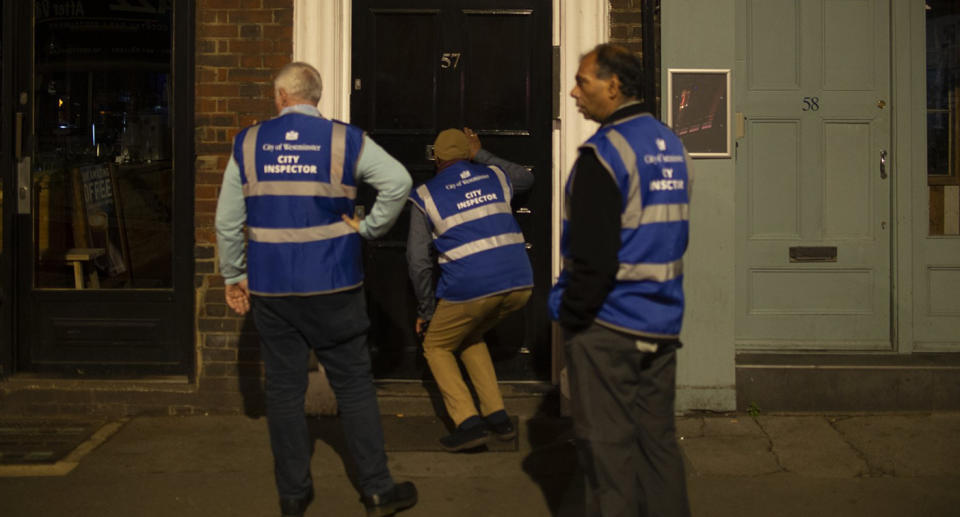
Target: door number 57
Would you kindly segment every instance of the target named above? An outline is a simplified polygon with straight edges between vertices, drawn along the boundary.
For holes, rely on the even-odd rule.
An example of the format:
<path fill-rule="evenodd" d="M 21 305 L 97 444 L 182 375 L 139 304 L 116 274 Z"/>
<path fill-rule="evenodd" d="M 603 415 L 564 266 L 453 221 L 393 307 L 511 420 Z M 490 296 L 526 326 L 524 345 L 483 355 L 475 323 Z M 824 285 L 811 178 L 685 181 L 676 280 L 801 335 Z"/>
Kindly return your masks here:
<path fill-rule="evenodd" d="M 803 97 L 802 102 L 802 111 L 818 111 L 820 108 L 820 101 L 819 97 L 814 96 L 812 97 Z"/>
<path fill-rule="evenodd" d="M 458 66 L 461 57 L 461 53 L 457 52 L 455 53 L 451 53 L 443 53 L 440 60 L 442 69 L 446 69 L 451 68 L 456 69 Z"/>

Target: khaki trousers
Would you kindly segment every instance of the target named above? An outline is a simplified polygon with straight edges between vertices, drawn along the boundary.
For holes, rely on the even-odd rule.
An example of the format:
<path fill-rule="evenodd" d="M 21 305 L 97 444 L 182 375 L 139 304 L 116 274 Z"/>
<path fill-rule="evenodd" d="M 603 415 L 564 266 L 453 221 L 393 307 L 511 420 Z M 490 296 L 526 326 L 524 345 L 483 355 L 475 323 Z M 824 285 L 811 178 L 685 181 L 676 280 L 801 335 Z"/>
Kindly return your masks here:
<path fill-rule="evenodd" d="M 495 295 L 466 302 L 452 302 L 441 299 L 438 304 L 423 343 L 425 357 L 439 388 L 447 410 L 455 425 L 459 425 L 468 418 L 478 414 L 471 395 L 461 375 L 454 352 L 461 348 L 460 358 L 469 375 L 480 402 L 480 413 L 485 416 L 504 408 L 494 368 L 483 335 L 509 314 L 524 307 L 533 291 L 529 288 Z"/>

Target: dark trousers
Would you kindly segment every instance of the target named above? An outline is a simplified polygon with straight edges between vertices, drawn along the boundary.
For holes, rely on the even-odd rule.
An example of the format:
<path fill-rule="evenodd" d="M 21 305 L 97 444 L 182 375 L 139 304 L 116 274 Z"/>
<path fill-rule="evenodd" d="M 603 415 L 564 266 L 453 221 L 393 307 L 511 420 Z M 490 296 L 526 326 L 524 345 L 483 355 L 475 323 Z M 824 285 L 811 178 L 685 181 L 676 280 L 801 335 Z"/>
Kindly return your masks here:
<path fill-rule="evenodd" d="M 674 414 L 676 354 L 676 345 L 661 345 L 653 353 L 642 343 L 639 348 L 635 337 L 594 324 L 580 333 L 566 333 L 565 341 L 572 410 L 579 460 L 587 479 L 587 515 L 609 517 L 687 517 L 689 513 L 683 462 L 676 440 Z"/>
<path fill-rule="evenodd" d="M 304 412 L 304 403 L 308 380 L 308 355 L 312 349 L 324 367 L 337 400 L 341 422 L 349 451 L 355 464 L 359 485 L 364 495 L 379 494 L 392 488 L 393 482 L 387 467 L 382 430 L 366 339 L 369 322 L 362 290 L 355 289 L 346 292 L 304 297 L 252 297 L 253 314 L 262 343 L 261 347 L 266 376 L 265 389 L 268 427 L 275 464 L 275 475 L 279 495 L 283 499 L 301 499 L 313 488 L 310 470 L 312 443 Z"/>

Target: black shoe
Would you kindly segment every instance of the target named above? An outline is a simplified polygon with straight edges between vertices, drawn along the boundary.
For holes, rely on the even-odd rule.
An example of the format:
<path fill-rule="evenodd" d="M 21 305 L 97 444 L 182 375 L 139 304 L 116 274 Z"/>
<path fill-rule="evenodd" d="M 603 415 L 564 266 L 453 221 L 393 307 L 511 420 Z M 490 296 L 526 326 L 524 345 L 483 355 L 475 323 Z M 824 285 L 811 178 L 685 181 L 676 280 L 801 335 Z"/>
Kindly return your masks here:
<path fill-rule="evenodd" d="M 501 441 L 508 441 L 514 439 L 517 433 L 511 419 L 504 410 L 499 410 L 490 414 L 485 417 L 485 422 L 489 430 Z"/>
<path fill-rule="evenodd" d="M 291 499 L 281 498 L 280 502 L 282 517 L 303 517 L 305 511 L 308 505 L 312 502 L 314 495 L 312 487 L 305 497 L 298 499 Z"/>
<path fill-rule="evenodd" d="M 414 484 L 410 481 L 395 484 L 392 489 L 382 494 L 367 496 L 362 498 L 368 517 L 384 517 L 393 515 L 398 512 L 409 508 L 413 506 L 417 503 L 417 490 Z"/>
<path fill-rule="evenodd" d="M 490 437 L 485 422 L 479 416 L 473 415 L 459 425 L 454 432 L 449 435 L 438 439 L 441 445 L 445 450 L 452 452 L 479 447 L 488 443 Z"/>

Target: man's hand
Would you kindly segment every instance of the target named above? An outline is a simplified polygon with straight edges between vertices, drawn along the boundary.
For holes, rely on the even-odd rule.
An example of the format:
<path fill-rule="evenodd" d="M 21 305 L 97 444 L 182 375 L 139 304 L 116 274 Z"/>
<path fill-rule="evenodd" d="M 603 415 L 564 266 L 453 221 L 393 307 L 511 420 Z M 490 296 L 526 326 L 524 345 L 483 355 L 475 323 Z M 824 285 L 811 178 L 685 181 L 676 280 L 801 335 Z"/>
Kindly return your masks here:
<path fill-rule="evenodd" d="M 355 230 L 359 232 L 359 228 L 362 218 L 356 213 L 352 218 L 345 214 L 342 214 L 342 220 Z"/>
<path fill-rule="evenodd" d="M 472 160 L 482 147 L 478 136 L 475 131 L 467 127 L 464 127 L 463 130 L 468 139 L 469 145 L 469 158 Z"/>
<path fill-rule="evenodd" d="M 415 329 L 417 334 L 422 339 L 423 335 L 425 335 L 429 321 L 418 317 L 416 321 Z"/>
<path fill-rule="evenodd" d="M 245 279 L 235 284 L 229 284 L 225 286 L 225 296 L 227 305 L 239 315 L 244 315 L 250 310 L 250 296 L 248 288 L 248 281 Z"/>

